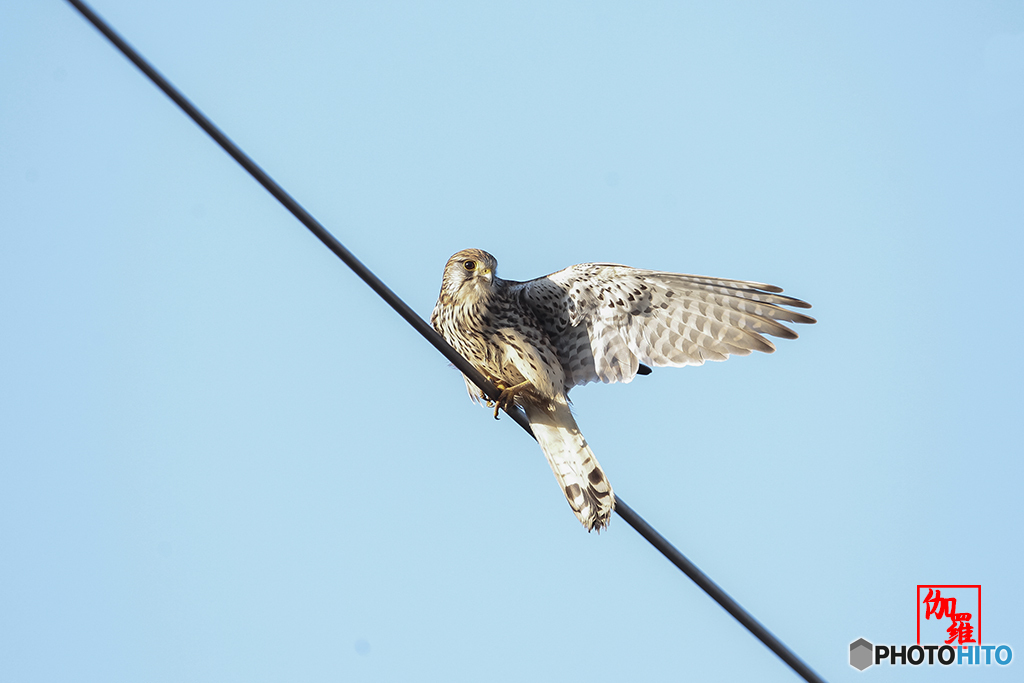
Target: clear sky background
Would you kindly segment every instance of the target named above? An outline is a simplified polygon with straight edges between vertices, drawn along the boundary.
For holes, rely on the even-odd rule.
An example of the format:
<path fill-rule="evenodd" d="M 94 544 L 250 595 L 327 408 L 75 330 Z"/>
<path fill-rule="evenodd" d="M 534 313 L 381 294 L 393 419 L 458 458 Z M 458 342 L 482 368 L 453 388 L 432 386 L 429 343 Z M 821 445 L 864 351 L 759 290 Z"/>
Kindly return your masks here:
<path fill-rule="evenodd" d="M 429 317 L 448 255 L 471 245 L 496 254 L 502 277 L 528 280 L 577 262 L 596 261 L 773 283 L 812 303 L 819 322 L 768 354 L 657 372 L 627 385 L 591 385 L 572 392 L 578 420 L 618 493 L 829 681 L 863 680 L 846 662 L 849 642 L 913 643 L 917 583 L 982 584 L 984 641 L 1014 646 L 1013 667 L 942 670 L 950 680 L 1009 679 L 1024 665 L 1021 457 L 1024 213 L 1024 2 L 534 3 L 135 2 L 96 0 L 94 7 L 418 312 Z M 571 513 L 538 448 L 515 424 L 470 404 L 458 374 L 68 6 L 55 0 L 0 5 L 0 667 L 9 681 L 261 681 L 796 680 L 791 671 L 617 517 L 607 533 L 587 535 Z M 938 675 L 933 669 L 877 670 L 888 679 Z"/>

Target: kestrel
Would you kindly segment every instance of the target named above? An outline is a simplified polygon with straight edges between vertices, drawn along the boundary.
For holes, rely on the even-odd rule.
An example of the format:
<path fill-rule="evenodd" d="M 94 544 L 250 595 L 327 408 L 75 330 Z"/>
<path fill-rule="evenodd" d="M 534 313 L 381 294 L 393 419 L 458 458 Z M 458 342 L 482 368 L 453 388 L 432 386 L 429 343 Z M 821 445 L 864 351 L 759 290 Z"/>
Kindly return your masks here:
<path fill-rule="evenodd" d="M 764 335 L 795 340 L 797 333 L 779 322 L 814 323 L 814 318 L 783 307 L 811 308 L 806 302 L 780 294 L 783 289 L 767 284 L 638 269 L 616 264 L 582 263 L 537 279 L 521 282 L 502 280 L 496 276 L 497 261 L 489 252 L 469 248 L 453 255 L 445 266 L 440 294 L 431 318 L 432 326 L 465 358 L 496 385 L 501 393 L 495 409 L 520 405 L 574 513 L 588 531 L 607 527 L 615 503 L 612 488 L 571 414 L 567 393 L 572 388 L 592 381 L 629 383 L 637 374 L 649 374 L 651 366 L 701 365 L 705 360 L 724 361 L 731 355 L 747 355 L 754 350 L 771 354 L 776 348 Z M 466 378 L 469 394 L 476 401 L 487 400 L 480 390 Z"/>

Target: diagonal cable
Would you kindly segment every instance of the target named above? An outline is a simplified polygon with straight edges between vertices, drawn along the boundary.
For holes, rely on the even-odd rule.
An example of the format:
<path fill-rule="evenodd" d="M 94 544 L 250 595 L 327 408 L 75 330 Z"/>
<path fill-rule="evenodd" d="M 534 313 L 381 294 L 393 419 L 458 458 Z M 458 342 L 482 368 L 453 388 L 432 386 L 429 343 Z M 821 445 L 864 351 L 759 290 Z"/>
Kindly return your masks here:
<path fill-rule="evenodd" d="M 348 250 L 325 228 L 233 142 L 87 5 L 79 0 L 66 0 L 78 11 L 198 125 L 325 245 L 334 253 L 418 332 L 492 400 L 498 398 L 497 388 L 457 352 L 427 323 Z M 811 683 L 825 683 L 820 676 L 622 500 L 617 494 L 614 508 L 621 518 L 633 528 L 800 676 Z M 532 431 L 524 413 L 518 408 L 506 412 L 532 436 Z"/>

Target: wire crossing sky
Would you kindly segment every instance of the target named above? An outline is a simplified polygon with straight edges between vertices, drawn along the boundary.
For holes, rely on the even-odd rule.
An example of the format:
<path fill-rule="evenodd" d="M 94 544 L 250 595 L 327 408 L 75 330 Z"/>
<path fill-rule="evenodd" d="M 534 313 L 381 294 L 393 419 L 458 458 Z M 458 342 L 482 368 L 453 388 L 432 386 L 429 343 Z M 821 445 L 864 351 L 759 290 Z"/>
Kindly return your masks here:
<path fill-rule="evenodd" d="M 86 5 L 78 0 L 67 0 L 172 100 L 330 249 L 409 323 L 494 401 L 498 395 L 494 386 L 453 349 L 397 296 L 271 178 L 121 37 Z M 814 682 L 823 680 L 795 654 L 628 506 L 616 495 L 616 512 L 697 584 L 805 680 Z M 507 411 L 519 425 L 532 434 L 528 423 L 520 410 Z"/>
<path fill-rule="evenodd" d="M 1024 7 L 1019 2 L 714 4 L 569 2 L 365 4 L 91 0 L 96 8 L 325 225 L 346 225 L 345 244 L 422 318 L 432 309 L 446 258 L 469 246 L 497 255 L 502 277 L 521 281 L 586 261 L 776 283 L 813 303 L 817 324 L 774 353 L 655 373 L 626 385 L 578 387 L 571 396 L 590 443 L 616 488 L 642 498 L 644 515 L 829 681 L 860 680 L 849 645 L 914 643 L 918 584 L 979 585 L 986 605 L 976 626 L 989 644 L 1021 648 L 1018 523 L 1024 514 L 1018 421 L 1024 365 L 1012 346 L 1024 325 L 1012 312 L 1024 220 Z M 11 680 L 510 681 L 580 678 L 791 681 L 794 675 L 618 520 L 600 537 L 584 534 L 552 489 L 545 459 L 515 439 L 503 439 L 485 411 L 468 403 L 459 375 L 314 240 L 289 227 L 295 218 L 248 178 L 60 2 L 0 5 L 0 357 L 0 657 Z M 989 679 L 1002 667 L 962 666 L 957 678 Z"/>

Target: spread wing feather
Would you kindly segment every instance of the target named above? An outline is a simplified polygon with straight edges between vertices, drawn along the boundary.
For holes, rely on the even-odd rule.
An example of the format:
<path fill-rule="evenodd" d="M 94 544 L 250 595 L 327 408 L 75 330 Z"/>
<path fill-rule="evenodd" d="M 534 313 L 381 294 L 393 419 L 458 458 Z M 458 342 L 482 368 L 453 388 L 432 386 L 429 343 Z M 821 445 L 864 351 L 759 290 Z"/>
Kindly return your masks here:
<path fill-rule="evenodd" d="M 510 284 L 512 294 L 534 313 L 556 347 L 566 373 L 566 387 L 593 382 L 630 382 L 641 364 L 656 366 L 700 365 L 707 360 L 721 361 L 732 355 L 748 355 L 751 351 L 774 352 L 775 346 L 765 335 L 794 340 L 798 335 L 783 323 L 814 323 L 815 319 L 789 308 L 811 308 L 806 302 L 781 294 L 782 289 L 768 284 L 637 269 L 615 264 L 579 264 L 539 279 Z"/>

